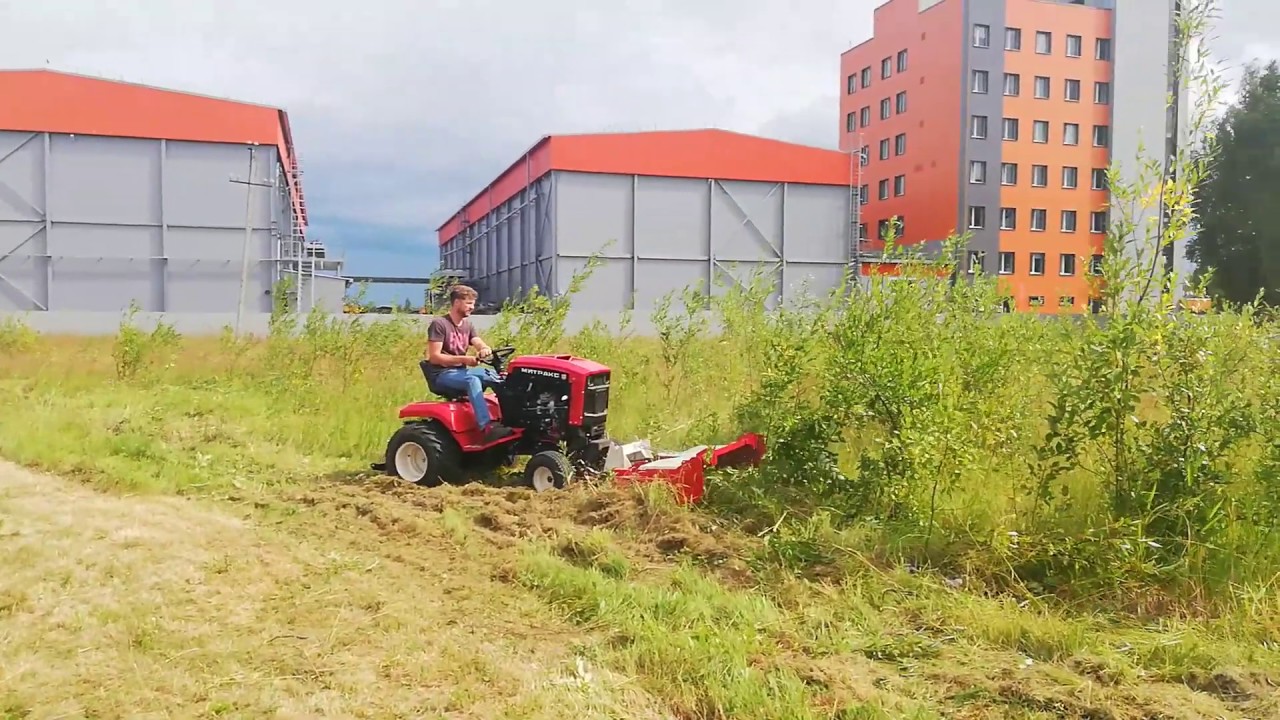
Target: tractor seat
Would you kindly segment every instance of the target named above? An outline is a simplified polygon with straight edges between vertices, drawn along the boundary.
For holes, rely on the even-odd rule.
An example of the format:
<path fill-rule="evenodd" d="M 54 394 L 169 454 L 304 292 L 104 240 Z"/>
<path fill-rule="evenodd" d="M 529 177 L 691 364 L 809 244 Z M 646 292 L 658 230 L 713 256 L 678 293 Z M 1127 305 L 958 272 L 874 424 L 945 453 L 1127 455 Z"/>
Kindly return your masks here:
<path fill-rule="evenodd" d="M 443 398 L 448 401 L 469 401 L 466 392 L 459 392 L 437 386 L 432 380 L 428 371 L 431 364 L 425 359 L 420 361 L 419 365 L 430 392 Z"/>

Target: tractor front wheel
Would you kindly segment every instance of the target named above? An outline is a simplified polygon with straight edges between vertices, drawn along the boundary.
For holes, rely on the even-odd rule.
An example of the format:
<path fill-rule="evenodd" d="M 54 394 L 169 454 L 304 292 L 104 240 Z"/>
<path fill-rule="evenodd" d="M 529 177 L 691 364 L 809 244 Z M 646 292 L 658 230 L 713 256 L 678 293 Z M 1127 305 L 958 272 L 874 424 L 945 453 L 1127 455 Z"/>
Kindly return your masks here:
<path fill-rule="evenodd" d="M 524 470 L 524 481 L 537 492 L 541 492 L 552 489 L 562 489 L 568 484 L 572 477 L 572 466 L 567 456 L 557 450 L 546 450 L 537 453 L 530 458 Z"/>
<path fill-rule="evenodd" d="M 445 483 L 457 483 L 461 476 L 461 450 L 451 436 L 441 427 L 435 424 L 411 423 L 403 426 L 393 435 L 386 448 L 386 465 L 392 474 L 404 480 L 428 487 L 435 487 Z"/>

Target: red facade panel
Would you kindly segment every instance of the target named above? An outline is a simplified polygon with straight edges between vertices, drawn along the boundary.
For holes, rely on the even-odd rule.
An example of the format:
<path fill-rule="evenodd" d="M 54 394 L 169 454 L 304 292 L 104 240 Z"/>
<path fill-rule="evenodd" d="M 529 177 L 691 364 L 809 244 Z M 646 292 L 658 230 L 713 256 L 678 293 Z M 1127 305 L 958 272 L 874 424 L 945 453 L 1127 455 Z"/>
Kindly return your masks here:
<path fill-rule="evenodd" d="M 863 208 L 862 219 L 871 248 L 877 246 L 879 222 L 897 217 L 905 223 L 898 242 L 908 243 L 945 238 L 956 230 L 963 123 L 961 119 L 963 11 L 962 0 L 943 0 L 921 12 L 917 0 L 893 0 L 875 8 L 873 37 L 841 55 L 840 147 L 849 152 L 865 146 L 869 158 L 860 175 L 871 198 Z M 889 195 L 881 198 L 882 182 Z M 887 102 L 887 118 L 881 111 Z M 888 155 L 880 153 L 884 142 Z"/>

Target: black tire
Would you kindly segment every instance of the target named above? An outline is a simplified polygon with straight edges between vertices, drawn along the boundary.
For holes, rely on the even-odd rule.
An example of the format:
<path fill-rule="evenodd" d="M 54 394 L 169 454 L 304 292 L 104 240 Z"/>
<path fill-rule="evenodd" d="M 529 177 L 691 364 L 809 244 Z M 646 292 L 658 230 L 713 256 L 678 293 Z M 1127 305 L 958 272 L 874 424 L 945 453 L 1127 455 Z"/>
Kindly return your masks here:
<path fill-rule="evenodd" d="M 525 484 L 540 492 L 549 489 L 562 489 L 572 480 L 572 466 L 567 456 L 557 450 L 546 450 L 537 453 L 530 458 L 524 470 L 524 478 Z"/>
<path fill-rule="evenodd" d="M 387 472 L 404 480 L 428 487 L 436 487 L 444 483 L 456 484 L 462 479 L 462 452 L 458 445 L 444 428 L 434 423 L 411 423 L 403 426 L 391 437 L 386 450 L 386 464 Z M 419 467 L 425 454 L 425 467 Z"/>

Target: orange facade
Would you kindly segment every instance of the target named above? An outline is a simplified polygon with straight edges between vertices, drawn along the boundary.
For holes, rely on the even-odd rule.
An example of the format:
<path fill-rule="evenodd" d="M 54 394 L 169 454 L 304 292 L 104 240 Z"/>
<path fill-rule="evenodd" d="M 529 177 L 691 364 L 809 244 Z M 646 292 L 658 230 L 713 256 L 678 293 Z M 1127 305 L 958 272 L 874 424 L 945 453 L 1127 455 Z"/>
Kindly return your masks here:
<path fill-rule="evenodd" d="M 903 241 L 941 240 L 956 231 L 970 233 L 971 262 L 985 273 L 998 273 L 1015 309 L 1045 312 L 1081 312 L 1089 310 L 1091 265 L 1103 249 L 1108 193 L 1099 186 L 1110 160 L 1112 11 L 1089 5 L 1047 0 L 891 0 L 875 10 L 874 37 L 842 54 L 841 147 L 865 147 L 869 155 L 862 172 L 868 195 L 862 210 L 868 238 L 874 242 L 888 217 L 904 215 Z M 905 112 L 897 112 L 897 93 L 907 92 Z M 897 53 L 905 53 L 907 67 L 898 72 Z M 881 117 L 881 104 L 889 103 L 890 118 Z M 899 136 L 905 134 L 905 152 L 899 156 Z"/>
<path fill-rule="evenodd" d="M 253 143 L 276 146 L 286 169 L 295 163 L 290 126 L 286 112 L 276 108 L 49 70 L 0 70 L 0 131 L 42 132 L 182 141 L 228 143 Z M 286 173 L 295 203 L 295 210 L 305 224 L 306 212 L 301 190 L 290 173 Z"/>
<path fill-rule="evenodd" d="M 438 228 L 439 243 L 445 243 L 459 232 L 465 219 L 479 219 L 547 173 L 555 171 L 808 184 L 850 186 L 850 157 L 843 153 L 715 129 L 545 136 L 456 213 Z"/>
<path fill-rule="evenodd" d="M 1109 197 L 1105 189 L 1093 189 L 1097 180 L 1103 188 L 1110 157 L 1105 137 L 1102 146 L 1095 145 L 1095 128 L 1111 128 L 1110 101 L 1111 63 L 1095 59 L 1097 38 L 1110 38 L 1111 11 L 1076 5 L 1048 3 L 1035 0 L 1007 0 L 1007 26 L 1021 29 L 1021 49 L 1004 51 L 1006 72 L 1020 77 L 1019 95 L 1003 97 L 1004 117 L 1019 119 L 1019 140 L 1003 142 L 1002 161 L 1017 167 L 1016 184 L 1001 184 L 1000 207 L 1014 209 L 1015 229 L 1000 229 L 1000 249 L 1006 263 L 1011 257 L 1014 271 L 1001 276 L 1018 310 L 1036 309 L 1046 313 L 1087 311 L 1093 290 L 1089 286 L 1092 257 L 1102 255 L 1106 223 L 1092 214 L 1105 211 Z M 1047 124 L 1047 137 L 1037 138 L 1036 123 Z M 1037 47 L 1045 41 L 1036 35 L 1049 32 L 1047 48 Z"/>

